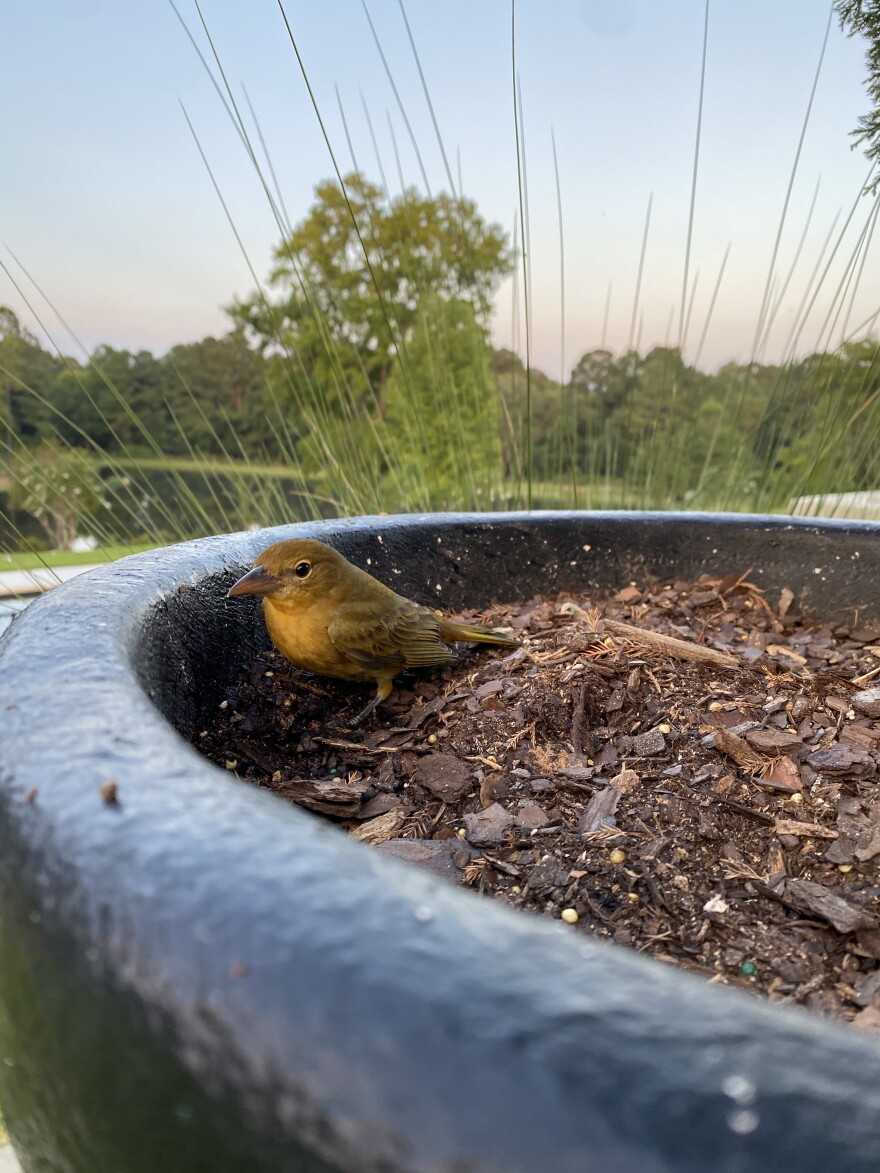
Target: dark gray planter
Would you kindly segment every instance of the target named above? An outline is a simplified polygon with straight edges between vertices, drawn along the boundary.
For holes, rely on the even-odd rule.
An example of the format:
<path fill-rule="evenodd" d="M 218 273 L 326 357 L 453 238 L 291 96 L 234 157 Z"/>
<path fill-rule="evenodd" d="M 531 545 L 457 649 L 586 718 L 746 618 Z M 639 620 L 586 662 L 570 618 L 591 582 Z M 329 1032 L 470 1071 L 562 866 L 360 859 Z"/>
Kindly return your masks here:
<path fill-rule="evenodd" d="M 227 679 L 265 638 L 256 605 L 223 601 L 226 588 L 267 542 L 296 532 L 321 536 L 404 592 L 449 607 L 567 587 L 610 587 L 642 574 L 745 569 L 769 589 L 790 585 L 802 606 L 829 617 L 879 619 L 880 526 L 724 516 L 538 514 L 367 519 L 208 539 L 133 558 L 70 582 L 28 608 L 0 644 L 0 1096 L 26 1169 L 33 1173 L 288 1173 L 303 1170 L 508 1173 L 866 1171 L 880 1169 L 880 1047 L 854 1030 L 774 1007 L 431 880 L 211 766 L 187 744 Z M 118 783 L 119 806 L 106 805 L 98 790 L 110 778 Z"/>

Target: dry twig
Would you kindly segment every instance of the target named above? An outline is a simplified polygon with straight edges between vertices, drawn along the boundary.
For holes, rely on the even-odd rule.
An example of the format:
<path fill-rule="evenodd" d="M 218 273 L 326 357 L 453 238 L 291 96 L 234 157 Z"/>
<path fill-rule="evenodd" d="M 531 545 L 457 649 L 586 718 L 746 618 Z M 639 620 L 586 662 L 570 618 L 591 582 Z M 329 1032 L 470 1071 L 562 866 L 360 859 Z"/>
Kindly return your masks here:
<path fill-rule="evenodd" d="M 731 654 L 704 647 L 678 638 L 646 630 L 617 620 L 605 619 L 603 621 L 605 631 L 612 635 L 623 637 L 638 645 L 644 646 L 679 659 L 712 664 L 722 667 L 733 668 L 739 666 L 739 660 Z M 589 613 L 572 603 L 566 603 L 564 609 L 581 620 L 590 620 Z"/>

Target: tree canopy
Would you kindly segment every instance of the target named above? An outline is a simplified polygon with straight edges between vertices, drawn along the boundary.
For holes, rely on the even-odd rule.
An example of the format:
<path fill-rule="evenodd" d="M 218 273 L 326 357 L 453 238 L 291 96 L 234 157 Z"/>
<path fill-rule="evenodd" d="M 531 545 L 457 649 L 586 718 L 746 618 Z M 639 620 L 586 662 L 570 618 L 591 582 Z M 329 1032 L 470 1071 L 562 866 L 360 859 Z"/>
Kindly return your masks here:
<path fill-rule="evenodd" d="M 418 502 L 424 509 L 465 509 L 482 498 L 487 507 L 502 496 L 501 439 L 501 415 L 496 376 L 491 368 L 491 351 L 472 304 L 461 299 L 445 300 L 433 294 L 423 300 L 408 345 L 408 368 L 406 380 L 399 365 L 394 367 L 387 389 L 387 406 L 383 424 L 390 461 L 390 494 L 398 493 L 398 500 Z"/>
<path fill-rule="evenodd" d="M 93 533 L 115 541 L 143 534 L 153 540 L 318 514 L 522 505 L 528 480 L 534 506 L 578 505 L 784 509 L 794 495 L 876 488 L 880 482 L 880 346 L 870 339 L 777 365 L 732 363 L 713 373 L 699 370 L 674 346 L 615 354 L 602 347 L 581 354 L 564 385 L 535 369 L 527 374 L 517 354 L 490 346 L 488 329 L 493 293 L 513 262 L 504 232 L 483 220 L 472 202 L 443 194 L 429 199 L 410 189 L 393 199 L 358 174 L 319 185 L 311 209 L 278 247 L 268 286 L 232 308 L 233 328 L 227 335 L 176 346 L 166 355 L 101 346 L 84 362 L 47 353 L 8 310 L 0 309 L 0 539 L 66 542 L 87 522 Z"/>
<path fill-rule="evenodd" d="M 880 165 L 880 0 L 834 0 L 842 28 L 852 35 L 862 35 L 868 39 L 866 88 L 873 108 L 859 119 L 857 129 L 853 132 L 856 141 L 865 145 L 866 155 Z M 880 183 L 880 172 L 870 184 L 874 189 Z"/>
<path fill-rule="evenodd" d="M 259 291 L 230 309 L 234 320 L 247 329 L 260 348 L 289 355 L 290 377 L 300 401 L 312 405 L 319 392 L 322 407 L 343 413 L 368 405 L 383 413 L 386 386 L 395 362 L 406 364 L 406 348 L 424 298 L 468 302 L 478 323 L 486 325 L 496 284 L 510 269 L 513 260 L 503 230 L 485 222 L 472 201 L 442 193 L 430 199 L 411 188 L 392 199 L 358 172 L 345 177 L 343 188 L 335 180 L 318 184 L 309 214 L 277 248 L 268 286 L 278 297 L 273 300 Z"/>

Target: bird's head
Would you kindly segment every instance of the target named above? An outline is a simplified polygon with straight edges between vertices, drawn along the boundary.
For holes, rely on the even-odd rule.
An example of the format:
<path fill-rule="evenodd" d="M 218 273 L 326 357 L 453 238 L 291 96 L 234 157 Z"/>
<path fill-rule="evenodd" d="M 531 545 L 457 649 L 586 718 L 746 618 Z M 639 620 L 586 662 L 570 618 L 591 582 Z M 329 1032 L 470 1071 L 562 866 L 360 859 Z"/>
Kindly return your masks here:
<path fill-rule="evenodd" d="M 340 553 L 325 544 L 312 539 L 290 539 L 275 543 L 260 554 L 249 572 L 235 582 L 228 592 L 227 597 L 236 597 L 248 595 L 272 596 L 273 602 L 294 603 L 316 592 L 326 594 L 345 576 L 345 571 L 351 567 Z"/>

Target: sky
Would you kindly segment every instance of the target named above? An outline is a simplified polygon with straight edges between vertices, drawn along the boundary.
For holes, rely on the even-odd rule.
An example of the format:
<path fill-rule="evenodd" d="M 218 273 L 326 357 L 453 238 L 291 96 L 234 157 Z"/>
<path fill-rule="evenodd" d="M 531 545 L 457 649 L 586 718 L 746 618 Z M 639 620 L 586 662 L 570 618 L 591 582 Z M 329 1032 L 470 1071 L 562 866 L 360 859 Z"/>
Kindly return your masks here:
<path fill-rule="evenodd" d="M 687 250 L 706 0 L 516 0 L 516 62 L 522 98 L 532 362 L 557 378 L 587 349 L 684 343 L 686 356 L 704 366 L 827 348 L 872 326 L 880 304 L 880 266 L 869 228 L 873 199 L 860 195 L 869 166 L 849 134 L 866 110 L 864 43 L 846 37 L 833 19 L 802 144 L 801 135 L 829 22 L 829 0 L 710 0 L 704 92 L 690 254 Z M 265 193 L 183 24 L 209 59 L 212 52 L 193 0 L 147 0 L 45 0 L 0 6 L 0 107 L 3 111 L 0 255 L 24 293 L 0 270 L 0 296 L 44 342 L 76 355 L 102 344 L 156 352 L 230 328 L 222 307 L 249 294 L 270 270 L 279 232 Z M 453 175 L 486 218 L 513 234 L 518 208 L 510 0 L 406 0 L 406 12 Z M 374 181 L 423 186 L 420 165 L 360 0 L 284 0 L 287 15 L 334 152 L 344 172 L 356 162 Z M 317 183 L 333 174 L 333 165 L 276 0 L 202 0 L 202 15 L 237 104 L 255 112 L 292 223 L 306 215 Z M 449 185 L 398 0 L 367 0 L 368 9 L 434 193 Z M 500 286 L 492 326 L 493 342 L 525 352 L 522 276 Z M 769 279 L 774 313 L 765 336 L 757 332 Z M 642 279 L 638 269 L 650 202 Z"/>

